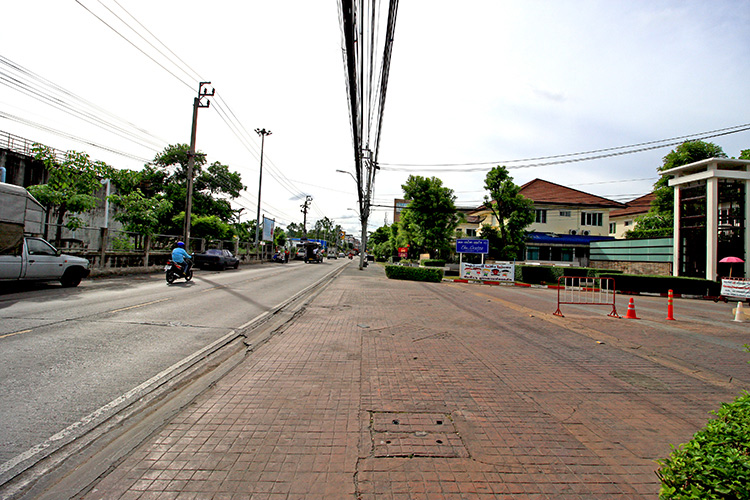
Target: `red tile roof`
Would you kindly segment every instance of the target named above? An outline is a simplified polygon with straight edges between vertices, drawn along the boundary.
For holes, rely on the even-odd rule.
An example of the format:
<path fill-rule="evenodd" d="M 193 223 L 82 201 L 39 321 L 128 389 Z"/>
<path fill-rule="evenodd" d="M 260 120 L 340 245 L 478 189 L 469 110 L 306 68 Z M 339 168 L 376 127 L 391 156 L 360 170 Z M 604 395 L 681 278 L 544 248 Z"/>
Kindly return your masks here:
<path fill-rule="evenodd" d="M 656 195 L 652 192 L 626 203 L 626 208 L 610 211 L 610 218 L 644 214 L 648 212 Z"/>
<path fill-rule="evenodd" d="M 520 187 L 520 194 L 536 203 L 542 204 L 573 205 L 598 207 L 625 208 L 624 204 L 598 196 L 563 186 L 547 181 L 540 179 L 534 179 Z"/>

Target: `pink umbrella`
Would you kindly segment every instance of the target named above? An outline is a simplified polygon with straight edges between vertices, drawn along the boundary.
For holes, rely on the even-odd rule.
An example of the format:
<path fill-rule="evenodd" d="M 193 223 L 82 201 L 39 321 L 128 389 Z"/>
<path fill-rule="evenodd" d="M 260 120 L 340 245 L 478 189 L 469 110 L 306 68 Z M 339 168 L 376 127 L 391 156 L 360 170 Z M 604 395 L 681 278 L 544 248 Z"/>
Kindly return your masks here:
<path fill-rule="evenodd" d="M 724 258 L 719 261 L 721 263 L 731 263 L 729 264 L 738 263 L 744 263 L 743 259 L 736 257 L 730 256 Z M 732 275 L 732 267 L 730 264 L 730 272 L 729 277 L 733 276 Z"/>

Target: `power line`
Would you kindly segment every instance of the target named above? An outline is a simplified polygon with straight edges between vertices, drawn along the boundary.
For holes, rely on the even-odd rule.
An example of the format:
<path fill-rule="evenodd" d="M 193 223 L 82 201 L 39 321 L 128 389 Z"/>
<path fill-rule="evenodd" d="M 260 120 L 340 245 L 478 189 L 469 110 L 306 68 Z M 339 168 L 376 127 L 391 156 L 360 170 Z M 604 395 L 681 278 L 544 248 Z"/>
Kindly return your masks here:
<path fill-rule="evenodd" d="M 428 168 L 394 168 L 395 166 L 410 167 L 447 167 L 485 165 L 504 165 L 508 163 L 517 163 L 562 158 L 571 158 L 564 160 L 506 167 L 510 169 L 530 168 L 591 160 L 630 154 L 682 144 L 685 139 L 700 140 L 732 134 L 750 130 L 750 123 L 736 126 L 719 129 L 701 133 L 629 145 L 582 152 L 523 159 L 508 160 L 487 162 L 461 163 L 429 164 L 379 163 L 381 170 L 415 172 L 419 171 L 436 172 L 464 172 L 485 171 L 489 168 L 442 169 Z M 588 156 L 581 158 L 572 158 L 570 157 L 604 153 L 617 150 L 618 152 Z M 625 149 L 629 151 L 620 151 Z"/>

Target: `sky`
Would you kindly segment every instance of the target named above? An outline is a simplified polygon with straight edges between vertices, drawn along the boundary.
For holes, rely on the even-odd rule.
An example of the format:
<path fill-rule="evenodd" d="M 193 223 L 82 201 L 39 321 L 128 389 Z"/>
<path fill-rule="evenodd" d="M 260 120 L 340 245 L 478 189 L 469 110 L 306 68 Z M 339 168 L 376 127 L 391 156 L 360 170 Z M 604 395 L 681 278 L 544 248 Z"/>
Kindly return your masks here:
<path fill-rule="evenodd" d="M 370 231 L 393 220 L 393 205 L 409 175 L 435 176 L 455 192 L 458 207 L 475 207 L 482 204 L 484 175 L 494 165 L 506 165 L 518 185 L 538 178 L 623 202 L 649 193 L 665 156 L 681 138 L 750 123 L 750 2 L 745 0 L 679 1 L 486 1 L 400 0 L 384 112 Z M 256 218 L 261 144 L 256 127 L 272 131 L 265 139 L 261 210 L 281 226 L 302 222 L 301 206 L 307 194 L 313 198 L 307 218 L 308 227 L 324 215 L 352 234 L 359 235 L 356 189 L 353 177 L 335 170 L 355 171 L 337 1 L 328 0 L 246 1 L 140 0 L 2 0 L 3 20 L 0 42 L 0 143 L 8 133 L 60 149 L 82 151 L 117 168 L 139 169 L 169 144 L 189 143 L 193 101 L 200 81 L 209 81 L 216 94 L 209 107 L 198 110 L 197 149 L 241 174 L 247 189 L 235 203 L 243 220 Z M 660 148 L 564 164 L 543 158 L 654 142 Z M 750 148 L 750 130 L 707 139 L 733 157 Z M 48 80 L 41 94 L 55 97 L 56 107 L 20 89 L 32 80 L 10 64 Z M 119 126 L 117 132 L 90 124 L 74 113 Z M 152 43 L 152 47 L 123 23 L 123 19 Z M 591 156 L 628 151 L 620 148 Z"/>

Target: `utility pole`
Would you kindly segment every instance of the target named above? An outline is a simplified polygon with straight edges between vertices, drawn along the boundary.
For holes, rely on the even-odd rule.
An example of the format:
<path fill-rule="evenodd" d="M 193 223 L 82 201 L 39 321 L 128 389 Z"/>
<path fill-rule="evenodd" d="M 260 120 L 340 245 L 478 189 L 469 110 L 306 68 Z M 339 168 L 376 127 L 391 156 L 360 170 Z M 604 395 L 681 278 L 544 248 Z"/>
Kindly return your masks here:
<path fill-rule="evenodd" d="M 303 220 L 303 234 L 306 239 L 307 235 L 306 224 L 306 220 L 308 209 L 310 204 L 313 199 L 312 197 L 308 195 L 305 200 L 305 201 L 303 205 L 301 205 L 302 211 L 304 215 Z"/>
<path fill-rule="evenodd" d="M 189 252 L 190 244 L 191 216 L 193 192 L 193 175 L 195 154 L 198 112 L 198 108 L 206 108 L 210 106 L 210 100 L 207 99 L 206 105 L 201 102 L 204 97 L 214 96 L 216 89 L 212 89 L 210 95 L 207 89 L 203 88 L 206 84 L 210 86 L 211 82 L 200 82 L 199 85 L 198 97 L 194 97 L 191 137 L 190 147 L 188 155 L 187 180 L 187 188 L 184 231 L 184 240 Z"/>
<path fill-rule="evenodd" d="M 265 137 L 273 133 L 269 130 L 256 128 L 255 131 L 257 134 L 261 136 L 262 141 L 261 148 L 260 167 L 259 186 L 258 203 L 256 223 L 255 241 L 256 253 L 256 260 L 258 253 L 259 231 L 260 223 L 261 201 L 262 179 L 263 166 L 264 148 L 264 143 Z"/>

